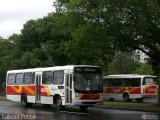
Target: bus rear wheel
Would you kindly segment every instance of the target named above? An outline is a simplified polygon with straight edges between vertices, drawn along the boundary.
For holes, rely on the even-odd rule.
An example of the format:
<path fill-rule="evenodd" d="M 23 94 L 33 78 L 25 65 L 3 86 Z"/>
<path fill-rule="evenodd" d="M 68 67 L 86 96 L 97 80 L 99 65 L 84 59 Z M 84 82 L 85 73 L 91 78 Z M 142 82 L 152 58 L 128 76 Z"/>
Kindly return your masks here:
<path fill-rule="evenodd" d="M 130 102 L 132 100 L 130 99 L 129 98 L 129 94 L 128 93 L 124 93 L 123 96 L 124 101 L 126 102 Z"/>
<path fill-rule="evenodd" d="M 21 99 L 21 103 L 23 107 L 31 106 L 32 104 L 27 102 L 27 96 L 24 94 L 22 94 Z"/>

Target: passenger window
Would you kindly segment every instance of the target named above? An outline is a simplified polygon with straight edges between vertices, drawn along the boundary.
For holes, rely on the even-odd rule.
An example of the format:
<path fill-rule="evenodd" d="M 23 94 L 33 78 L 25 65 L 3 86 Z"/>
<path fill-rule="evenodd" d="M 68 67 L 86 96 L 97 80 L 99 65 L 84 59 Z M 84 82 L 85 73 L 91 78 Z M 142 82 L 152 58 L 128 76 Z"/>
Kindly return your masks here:
<path fill-rule="evenodd" d="M 24 84 L 30 85 L 28 84 L 34 84 L 34 73 L 30 72 L 26 73 L 24 73 Z"/>
<path fill-rule="evenodd" d="M 53 74 L 53 84 L 63 84 L 64 78 L 64 71 L 54 71 Z"/>
<path fill-rule="evenodd" d="M 116 87 L 121 87 L 121 81 L 122 79 L 115 78 L 117 79 L 113 79 L 112 84 L 111 86 Z"/>
<path fill-rule="evenodd" d="M 103 81 L 104 86 L 107 87 L 111 87 L 112 83 L 111 84 L 112 80 L 113 79 L 104 78 Z"/>
<path fill-rule="evenodd" d="M 131 86 L 134 87 L 139 87 L 140 85 L 141 79 L 139 78 L 132 78 L 131 81 Z"/>
<path fill-rule="evenodd" d="M 52 84 L 53 76 L 52 71 L 44 71 L 42 77 L 42 84 Z"/>
<path fill-rule="evenodd" d="M 14 85 L 15 83 L 15 74 L 13 73 L 9 74 L 8 75 L 7 84 L 10 85 Z"/>
<path fill-rule="evenodd" d="M 130 85 L 130 79 L 128 78 L 123 78 L 122 81 L 122 87 L 129 87 Z"/>
<path fill-rule="evenodd" d="M 16 84 L 18 85 L 22 85 L 23 83 L 23 73 L 17 73 L 16 76 Z"/>

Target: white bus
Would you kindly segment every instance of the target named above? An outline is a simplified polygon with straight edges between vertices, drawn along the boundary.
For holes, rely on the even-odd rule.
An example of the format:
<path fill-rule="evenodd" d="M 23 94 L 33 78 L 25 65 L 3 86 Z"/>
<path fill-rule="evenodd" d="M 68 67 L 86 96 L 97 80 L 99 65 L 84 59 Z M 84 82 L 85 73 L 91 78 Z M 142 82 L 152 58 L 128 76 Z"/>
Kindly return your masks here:
<path fill-rule="evenodd" d="M 23 106 L 27 106 L 33 104 L 31 103 L 49 104 L 53 104 L 59 110 L 66 105 L 75 105 L 79 106 L 82 110 L 86 109 L 91 106 L 101 105 L 103 102 L 103 98 L 102 93 L 103 95 L 102 75 L 101 68 L 97 66 L 85 65 L 68 65 L 66 66 L 58 66 L 54 67 L 38 68 L 29 69 L 15 70 L 11 70 L 7 71 L 6 80 L 6 98 L 9 100 L 14 101 L 21 102 Z"/>
<path fill-rule="evenodd" d="M 139 102 L 142 102 L 144 97 L 155 97 L 157 96 L 158 88 L 157 81 L 157 77 L 155 76 L 147 75 L 129 74 L 125 74 L 123 75 L 110 75 L 106 76 L 103 78 L 104 82 L 104 100 L 111 99 L 109 100 L 120 99 L 124 99 L 124 101 L 132 101 L 130 100 L 135 99 Z"/>

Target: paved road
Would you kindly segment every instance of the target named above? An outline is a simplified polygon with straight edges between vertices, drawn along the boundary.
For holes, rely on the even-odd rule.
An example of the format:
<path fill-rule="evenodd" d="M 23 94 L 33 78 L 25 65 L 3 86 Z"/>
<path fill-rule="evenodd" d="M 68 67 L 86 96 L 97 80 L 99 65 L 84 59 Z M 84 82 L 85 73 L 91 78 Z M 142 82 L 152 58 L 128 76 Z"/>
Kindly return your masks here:
<path fill-rule="evenodd" d="M 28 120 L 26 119 L 33 120 L 75 120 L 142 120 L 142 117 L 147 117 L 153 120 L 158 120 L 159 117 L 160 119 L 160 114 L 156 113 L 144 112 L 135 111 L 119 110 L 108 109 L 96 108 L 89 108 L 88 111 L 82 112 L 83 111 L 79 111 L 78 107 L 68 107 L 64 110 L 59 112 L 55 112 L 52 107 L 44 107 L 41 105 L 33 105 L 32 107 L 28 108 L 23 108 L 20 103 L 18 103 L 7 101 L 0 101 L 0 119 L 5 120 L 5 119 L 9 119 L 14 120 L 12 119 L 19 120 Z M 147 120 L 149 120 L 148 118 Z"/>

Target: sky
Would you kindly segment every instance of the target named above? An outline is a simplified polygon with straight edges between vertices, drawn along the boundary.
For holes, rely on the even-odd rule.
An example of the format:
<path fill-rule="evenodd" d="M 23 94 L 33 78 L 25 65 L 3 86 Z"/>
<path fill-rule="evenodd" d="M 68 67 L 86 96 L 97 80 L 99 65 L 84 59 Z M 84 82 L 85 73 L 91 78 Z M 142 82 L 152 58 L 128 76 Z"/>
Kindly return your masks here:
<path fill-rule="evenodd" d="M 6 39 L 14 33 L 19 34 L 20 34 L 21 29 L 22 29 L 24 24 L 29 20 L 33 19 L 35 20 L 39 18 L 43 18 L 43 17 L 48 15 L 48 13 L 50 13 L 54 11 L 53 5 L 53 1 L 55 0 L 0 0 L 0 35 L 1 37 Z"/>

